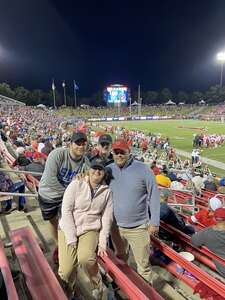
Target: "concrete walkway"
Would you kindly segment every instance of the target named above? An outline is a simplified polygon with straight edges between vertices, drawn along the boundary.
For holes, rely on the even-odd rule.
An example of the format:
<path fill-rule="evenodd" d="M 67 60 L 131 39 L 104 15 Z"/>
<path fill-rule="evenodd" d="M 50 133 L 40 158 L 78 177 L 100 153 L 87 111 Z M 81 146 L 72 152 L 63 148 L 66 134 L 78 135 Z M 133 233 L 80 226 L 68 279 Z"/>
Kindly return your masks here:
<path fill-rule="evenodd" d="M 206 164 L 213 166 L 220 169 L 225 170 L 225 163 L 224 163 L 211 159 L 205 157 L 201 157 L 201 161 Z M 184 151 L 183 150 L 175 149 L 175 150 L 178 154 L 186 157 L 191 158 L 191 153 Z"/>

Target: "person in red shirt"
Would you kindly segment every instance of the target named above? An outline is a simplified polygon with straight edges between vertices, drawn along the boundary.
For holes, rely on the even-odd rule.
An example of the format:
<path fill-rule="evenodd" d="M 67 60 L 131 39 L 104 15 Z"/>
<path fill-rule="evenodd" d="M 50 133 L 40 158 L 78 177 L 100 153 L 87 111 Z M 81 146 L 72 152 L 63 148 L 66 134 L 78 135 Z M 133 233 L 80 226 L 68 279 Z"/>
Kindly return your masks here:
<path fill-rule="evenodd" d="M 143 152 L 146 152 L 148 148 L 148 141 L 145 139 L 144 139 L 141 144 L 141 148 Z"/>
<path fill-rule="evenodd" d="M 155 176 L 159 174 L 160 174 L 160 169 L 157 167 L 156 162 L 157 161 L 153 161 L 150 168 L 151 168 L 151 169 Z"/>
<path fill-rule="evenodd" d="M 214 197 L 212 197 L 209 201 L 209 208 L 207 209 L 203 209 L 188 218 L 188 222 L 193 225 L 197 223 L 199 223 L 205 226 L 206 227 L 208 227 L 216 225 L 216 220 L 214 216 L 214 211 L 217 209 L 222 207 L 222 203 L 218 198 Z"/>

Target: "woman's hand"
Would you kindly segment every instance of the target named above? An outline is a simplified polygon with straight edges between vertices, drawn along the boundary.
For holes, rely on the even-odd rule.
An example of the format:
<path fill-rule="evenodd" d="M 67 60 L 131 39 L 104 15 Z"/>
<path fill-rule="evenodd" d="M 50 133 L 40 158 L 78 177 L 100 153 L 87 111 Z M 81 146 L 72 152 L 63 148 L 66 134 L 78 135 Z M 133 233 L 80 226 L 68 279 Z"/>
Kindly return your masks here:
<path fill-rule="evenodd" d="M 99 246 L 98 249 L 97 255 L 100 256 L 108 256 L 107 252 L 105 251 L 107 250 Z"/>

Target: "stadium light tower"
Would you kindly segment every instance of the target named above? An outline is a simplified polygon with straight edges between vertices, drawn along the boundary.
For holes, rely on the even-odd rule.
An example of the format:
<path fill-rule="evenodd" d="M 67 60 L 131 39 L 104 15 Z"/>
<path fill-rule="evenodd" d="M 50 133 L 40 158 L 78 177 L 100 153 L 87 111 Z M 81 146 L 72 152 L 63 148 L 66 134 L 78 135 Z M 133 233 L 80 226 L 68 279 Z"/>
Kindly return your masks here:
<path fill-rule="evenodd" d="M 219 52 L 217 55 L 217 59 L 220 63 L 221 65 L 221 69 L 220 82 L 220 86 L 222 89 L 223 81 L 223 67 L 225 60 L 225 52 Z"/>

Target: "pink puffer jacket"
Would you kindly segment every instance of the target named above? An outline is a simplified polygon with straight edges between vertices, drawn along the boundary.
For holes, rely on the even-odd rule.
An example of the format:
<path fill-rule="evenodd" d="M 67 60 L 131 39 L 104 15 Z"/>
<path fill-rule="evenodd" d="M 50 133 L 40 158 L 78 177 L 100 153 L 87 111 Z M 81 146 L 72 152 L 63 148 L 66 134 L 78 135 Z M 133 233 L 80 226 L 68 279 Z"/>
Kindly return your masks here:
<path fill-rule="evenodd" d="M 71 182 L 65 191 L 62 203 L 62 213 L 61 218 L 59 222 L 60 229 L 64 232 L 66 238 L 67 244 L 76 243 L 79 236 L 88 231 L 93 230 L 100 231 L 99 238 L 99 246 L 105 249 L 109 235 L 113 219 L 112 193 L 107 185 L 101 185 L 92 199 L 91 190 L 88 181 L 88 176 L 82 180 L 75 180 Z"/>

